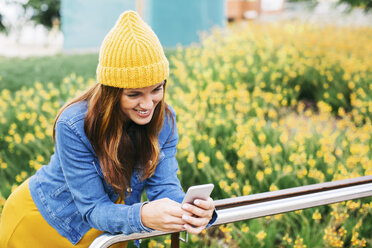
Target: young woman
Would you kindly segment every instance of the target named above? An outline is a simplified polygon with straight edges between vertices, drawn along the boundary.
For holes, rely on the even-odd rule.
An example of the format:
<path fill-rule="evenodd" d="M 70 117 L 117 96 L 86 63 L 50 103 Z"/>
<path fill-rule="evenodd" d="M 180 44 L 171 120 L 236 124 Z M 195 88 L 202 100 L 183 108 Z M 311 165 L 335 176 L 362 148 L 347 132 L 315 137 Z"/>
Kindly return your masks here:
<path fill-rule="evenodd" d="M 174 110 L 165 103 L 164 95 L 169 69 L 168 62 L 158 39 L 149 26 L 134 11 L 127 11 L 122 14 L 115 25 L 105 38 L 101 46 L 97 71 L 97 84 L 88 90 L 81 96 L 68 103 L 59 111 L 54 126 L 55 152 L 48 165 L 45 165 L 13 192 L 6 202 L 2 213 L 0 225 L 0 247 L 88 247 L 93 240 L 104 231 L 112 233 L 122 233 L 149 232 L 153 230 L 172 231 L 187 231 L 196 235 L 216 219 L 212 199 L 196 201 L 194 205 L 188 204 L 181 205 L 184 194 L 177 176 L 178 166 L 175 156 L 178 137 Z M 141 203 L 141 193 L 145 189 L 150 202 Z"/>

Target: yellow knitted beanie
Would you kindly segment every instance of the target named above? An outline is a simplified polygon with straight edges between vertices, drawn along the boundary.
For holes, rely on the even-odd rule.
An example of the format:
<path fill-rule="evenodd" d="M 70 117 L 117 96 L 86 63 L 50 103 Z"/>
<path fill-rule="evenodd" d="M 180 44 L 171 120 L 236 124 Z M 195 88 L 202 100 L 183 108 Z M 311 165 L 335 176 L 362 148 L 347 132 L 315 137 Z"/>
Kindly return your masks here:
<path fill-rule="evenodd" d="M 160 83 L 168 77 L 169 73 L 169 65 L 164 53 L 163 49 L 156 35 L 153 31 L 140 17 L 135 11 L 126 11 L 120 16 L 115 25 L 106 36 L 101 46 L 99 56 L 99 62 L 96 73 L 98 82 L 104 85 L 122 88 L 139 88 L 151 86 Z"/>

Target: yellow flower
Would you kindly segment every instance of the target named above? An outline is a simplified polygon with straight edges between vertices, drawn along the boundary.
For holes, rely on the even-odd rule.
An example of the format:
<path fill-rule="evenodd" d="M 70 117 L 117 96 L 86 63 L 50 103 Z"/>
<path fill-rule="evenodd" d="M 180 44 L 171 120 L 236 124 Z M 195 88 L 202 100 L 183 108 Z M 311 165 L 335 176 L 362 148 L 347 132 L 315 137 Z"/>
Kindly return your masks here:
<path fill-rule="evenodd" d="M 306 248 L 307 246 L 303 244 L 303 239 L 298 236 L 297 237 L 295 241 L 295 245 L 292 247 L 297 248 Z"/>
<path fill-rule="evenodd" d="M 37 155 L 36 160 L 36 161 L 40 162 L 44 162 L 44 157 L 40 155 Z"/>
<path fill-rule="evenodd" d="M 236 178 L 236 174 L 232 171 L 230 171 L 227 173 L 227 177 L 230 179 L 235 179 Z"/>
<path fill-rule="evenodd" d="M 260 232 L 256 234 L 256 238 L 260 241 L 261 241 L 267 236 L 266 232 L 262 231 L 260 231 Z"/>
<path fill-rule="evenodd" d="M 291 239 L 287 233 L 283 238 L 283 241 L 288 244 L 291 244 L 293 242 L 292 237 Z"/>
<path fill-rule="evenodd" d="M 232 230 L 233 229 L 229 226 L 231 225 L 222 225 L 218 228 L 224 233 L 230 233 Z"/>
<path fill-rule="evenodd" d="M 218 150 L 216 153 L 216 155 L 217 159 L 222 160 L 224 159 L 224 157 L 221 151 Z"/>
<path fill-rule="evenodd" d="M 286 173 L 291 173 L 293 171 L 293 167 L 289 166 L 291 165 L 286 165 L 285 167 L 284 165 L 283 172 Z"/>
<path fill-rule="evenodd" d="M 352 211 L 354 211 L 360 208 L 360 202 L 347 201 L 346 206 Z"/>
<path fill-rule="evenodd" d="M 308 174 L 307 170 L 305 168 L 301 168 L 303 169 L 300 169 L 297 173 L 298 178 L 302 179 L 303 178 Z"/>
<path fill-rule="evenodd" d="M 164 241 L 165 244 L 170 245 L 171 243 L 171 239 L 170 238 L 166 238 Z"/>
<path fill-rule="evenodd" d="M 45 137 L 45 136 L 42 132 L 38 132 L 38 130 L 35 135 L 36 137 L 40 139 L 44 139 Z"/>
<path fill-rule="evenodd" d="M 243 195 L 249 195 L 250 194 L 252 189 L 250 185 L 244 185 L 243 188 Z"/>
<path fill-rule="evenodd" d="M 205 164 L 200 162 L 197 163 L 197 168 L 200 169 L 204 168 L 205 166 Z"/>
<path fill-rule="evenodd" d="M 19 144 L 23 141 L 22 140 L 21 136 L 17 133 L 18 134 L 15 134 L 13 138 L 14 138 L 14 142 L 17 144 Z"/>
<path fill-rule="evenodd" d="M 7 169 L 8 167 L 7 163 L 0 160 L 0 165 L 1 169 Z"/>
<path fill-rule="evenodd" d="M 191 164 L 192 163 L 195 161 L 194 153 L 189 153 L 187 158 L 187 162 Z"/>
<path fill-rule="evenodd" d="M 231 189 L 232 188 L 236 191 L 240 190 L 239 189 L 239 184 L 235 182 L 234 181 L 231 185 Z"/>
<path fill-rule="evenodd" d="M 352 89 L 351 90 L 355 88 L 355 83 L 351 81 L 346 85 L 350 88 L 348 89 Z"/>
<path fill-rule="evenodd" d="M 205 155 L 204 152 L 199 152 L 198 156 L 198 160 L 203 163 L 208 164 L 210 160 L 210 158 Z"/>
<path fill-rule="evenodd" d="M 178 149 L 186 149 L 191 143 L 191 141 L 189 137 L 187 136 L 183 136 L 181 140 L 180 138 L 180 142 L 178 144 Z"/>
<path fill-rule="evenodd" d="M 244 172 L 245 167 L 244 163 L 243 163 L 240 161 L 239 160 L 237 164 L 237 168 L 240 172 Z"/>
<path fill-rule="evenodd" d="M 270 191 L 275 191 L 279 189 L 275 184 L 271 184 L 270 189 Z"/>
<path fill-rule="evenodd" d="M 225 239 L 226 243 L 228 243 L 232 240 L 232 236 L 231 233 L 225 233 Z"/>
<path fill-rule="evenodd" d="M 314 168 L 316 164 L 316 161 L 315 160 L 311 158 L 311 159 L 308 160 L 308 163 L 311 168 Z"/>
<path fill-rule="evenodd" d="M 18 175 L 16 176 L 16 180 L 19 184 L 22 180 L 22 179 L 20 175 Z"/>
<path fill-rule="evenodd" d="M 228 185 L 226 181 L 224 180 L 220 180 L 219 183 L 219 187 L 222 189 L 226 188 Z"/>
<path fill-rule="evenodd" d="M 148 244 L 149 248 L 153 248 L 157 247 L 157 243 L 158 245 L 157 241 L 156 241 L 152 239 L 152 241 L 151 239 L 149 243 Z"/>
<path fill-rule="evenodd" d="M 264 171 L 263 173 L 260 169 L 256 174 L 256 178 L 260 183 L 264 178 Z"/>
<path fill-rule="evenodd" d="M 312 219 L 316 220 L 314 221 L 319 221 L 321 219 L 321 215 L 317 209 L 313 214 L 312 217 Z"/>
<path fill-rule="evenodd" d="M 243 225 L 241 229 L 242 232 L 244 233 L 248 233 L 249 231 L 249 227 L 244 224 Z"/>
<path fill-rule="evenodd" d="M 266 135 L 263 133 L 261 133 L 258 137 L 259 140 L 261 144 L 265 144 L 264 143 L 266 140 Z"/>
<path fill-rule="evenodd" d="M 342 117 L 344 117 L 346 113 L 344 109 L 345 108 L 340 107 L 338 110 L 338 115 Z"/>
<path fill-rule="evenodd" d="M 216 143 L 216 139 L 213 137 L 212 137 L 209 139 L 209 143 L 212 148 L 215 147 Z"/>
<path fill-rule="evenodd" d="M 271 175 L 272 173 L 272 168 L 270 167 L 268 167 L 264 169 L 264 174 L 267 175 Z"/>

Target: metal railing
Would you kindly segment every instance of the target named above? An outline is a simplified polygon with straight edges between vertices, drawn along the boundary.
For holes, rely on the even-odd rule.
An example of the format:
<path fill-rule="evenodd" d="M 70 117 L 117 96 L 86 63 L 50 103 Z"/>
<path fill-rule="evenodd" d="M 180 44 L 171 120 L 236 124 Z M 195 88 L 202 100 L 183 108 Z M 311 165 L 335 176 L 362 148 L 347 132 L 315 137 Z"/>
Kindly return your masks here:
<path fill-rule="evenodd" d="M 349 200 L 372 196 L 372 176 L 361 177 L 323 183 L 304 186 L 281 190 L 219 200 L 214 201 L 218 217 L 213 226 L 251 219 L 303 209 Z M 163 235 L 172 234 L 171 247 L 179 247 L 179 232 L 168 232 L 154 231 L 150 233 L 137 233 L 129 235 L 120 234 L 116 235 L 105 233 L 96 238 L 89 247 L 92 248 L 106 248 L 116 243 L 139 239 L 144 239 Z"/>

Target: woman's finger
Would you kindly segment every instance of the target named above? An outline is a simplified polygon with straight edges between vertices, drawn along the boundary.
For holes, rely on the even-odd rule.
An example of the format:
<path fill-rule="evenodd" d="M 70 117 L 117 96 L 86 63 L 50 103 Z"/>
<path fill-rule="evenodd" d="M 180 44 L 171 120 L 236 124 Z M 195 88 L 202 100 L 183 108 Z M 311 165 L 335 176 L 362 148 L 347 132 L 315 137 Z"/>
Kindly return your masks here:
<path fill-rule="evenodd" d="M 172 225 L 168 225 L 164 227 L 158 229 L 158 230 L 166 232 L 177 231 L 184 231 L 186 230 L 185 227 L 186 224 L 181 225 L 177 224 L 170 224 Z"/>
<path fill-rule="evenodd" d="M 194 201 L 194 204 L 199 207 L 206 210 L 213 209 L 214 209 L 214 206 L 213 199 L 209 197 L 209 199 L 205 201 L 206 200 L 202 200 L 198 199 Z"/>
<path fill-rule="evenodd" d="M 182 209 L 187 211 L 193 215 L 200 217 L 210 218 L 211 217 L 213 212 L 208 210 L 206 210 L 190 204 L 184 204 L 182 207 Z"/>
<path fill-rule="evenodd" d="M 161 216 L 161 218 L 160 222 L 166 226 L 167 225 L 175 224 L 180 225 L 182 225 L 186 223 L 187 222 L 180 217 L 176 217 L 169 215 L 163 215 L 165 216 Z"/>
<path fill-rule="evenodd" d="M 195 227 L 206 226 L 209 222 L 209 218 L 201 218 L 185 215 L 182 216 L 182 220 L 183 220 L 189 224 Z"/>

